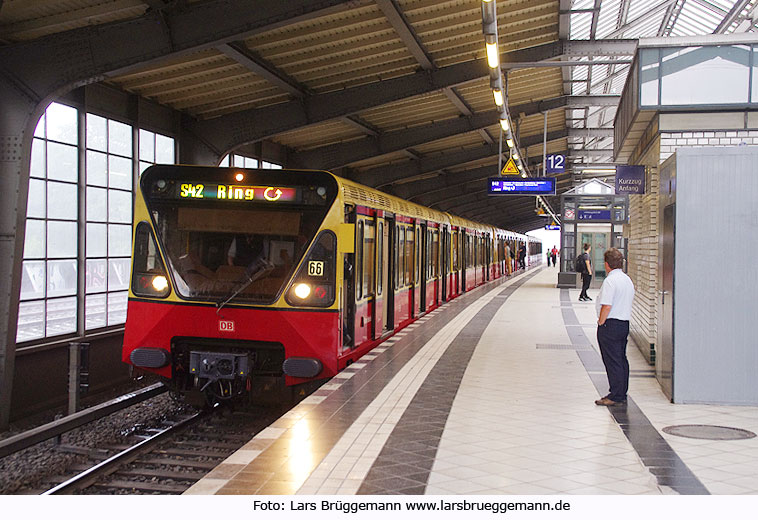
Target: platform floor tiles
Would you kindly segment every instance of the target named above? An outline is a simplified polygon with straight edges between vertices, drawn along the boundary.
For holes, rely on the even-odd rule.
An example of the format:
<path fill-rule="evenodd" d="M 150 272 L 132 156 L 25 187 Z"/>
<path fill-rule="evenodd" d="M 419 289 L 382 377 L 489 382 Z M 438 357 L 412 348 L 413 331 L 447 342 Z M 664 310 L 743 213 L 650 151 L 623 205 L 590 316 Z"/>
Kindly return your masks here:
<path fill-rule="evenodd" d="M 633 344 L 627 349 L 631 370 L 629 402 L 622 410 L 596 406 L 593 401 L 608 390 L 595 336 L 595 304 L 578 302 L 578 290 L 555 289 L 556 268 L 538 268 L 491 287 L 481 289 L 478 297 L 463 304 L 444 306 L 383 344 L 288 413 L 283 428 L 268 428 L 191 489 L 188 494 L 228 493 L 273 494 L 489 494 L 758 494 L 758 438 L 736 441 L 695 440 L 663 434 L 662 427 L 683 424 L 711 424 L 758 431 L 758 408 L 671 404 L 661 391 L 653 371 Z M 431 327 L 421 346 L 395 373 L 330 445 L 317 438 L 320 432 L 306 429 L 307 419 L 328 396 L 359 371 L 372 371 L 384 352 L 414 340 Z M 326 449 L 318 456 L 300 453 L 305 463 L 298 465 L 294 456 L 280 463 L 292 465 L 287 486 L 274 488 L 244 480 L 250 464 L 278 437 L 307 440 Z"/>

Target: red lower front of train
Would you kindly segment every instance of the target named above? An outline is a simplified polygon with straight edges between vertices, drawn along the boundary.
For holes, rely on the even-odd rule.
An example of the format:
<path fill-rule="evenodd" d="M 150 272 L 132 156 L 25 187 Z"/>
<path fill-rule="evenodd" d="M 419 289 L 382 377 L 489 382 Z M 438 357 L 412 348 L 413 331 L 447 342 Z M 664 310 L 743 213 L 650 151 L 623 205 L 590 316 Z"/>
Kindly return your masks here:
<path fill-rule="evenodd" d="M 123 361 L 160 376 L 175 390 L 181 393 L 210 391 L 216 398 L 228 398 L 248 392 L 258 379 L 285 377 L 286 384 L 291 385 L 311 380 L 331 377 L 339 371 L 338 353 L 341 342 L 338 311 L 298 311 L 294 310 L 228 307 L 217 314 L 215 306 L 130 300 L 124 340 Z"/>

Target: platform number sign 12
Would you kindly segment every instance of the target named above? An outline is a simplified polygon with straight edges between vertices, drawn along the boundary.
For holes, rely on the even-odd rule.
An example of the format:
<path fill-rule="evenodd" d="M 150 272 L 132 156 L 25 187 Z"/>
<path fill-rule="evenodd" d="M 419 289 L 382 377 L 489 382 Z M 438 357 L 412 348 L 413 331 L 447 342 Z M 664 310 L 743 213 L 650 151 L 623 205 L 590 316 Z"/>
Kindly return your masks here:
<path fill-rule="evenodd" d="M 546 173 L 563 173 L 565 170 L 565 155 L 551 154 L 546 156 Z"/>

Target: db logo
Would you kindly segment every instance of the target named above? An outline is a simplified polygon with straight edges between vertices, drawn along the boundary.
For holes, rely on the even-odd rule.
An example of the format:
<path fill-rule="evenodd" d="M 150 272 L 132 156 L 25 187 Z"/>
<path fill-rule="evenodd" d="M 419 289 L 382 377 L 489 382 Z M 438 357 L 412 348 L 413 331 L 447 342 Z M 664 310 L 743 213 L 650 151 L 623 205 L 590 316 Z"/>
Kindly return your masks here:
<path fill-rule="evenodd" d="M 229 320 L 223 320 L 219 321 L 219 331 L 222 332 L 234 332 L 235 328 L 234 322 Z"/>

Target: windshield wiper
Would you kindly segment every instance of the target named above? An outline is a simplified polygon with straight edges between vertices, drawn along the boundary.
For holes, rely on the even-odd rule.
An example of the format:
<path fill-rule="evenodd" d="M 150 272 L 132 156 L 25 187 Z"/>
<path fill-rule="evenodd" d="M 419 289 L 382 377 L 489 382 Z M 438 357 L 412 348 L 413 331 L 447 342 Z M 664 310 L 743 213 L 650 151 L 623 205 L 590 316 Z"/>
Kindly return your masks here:
<path fill-rule="evenodd" d="M 221 309 L 249 286 L 253 282 L 268 275 L 274 268 L 274 264 L 261 257 L 253 261 L 245 270 L 245 278 L 238 287 L 226 300 L 217 303 L 217 315 L 219 314 Z"/>

